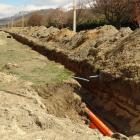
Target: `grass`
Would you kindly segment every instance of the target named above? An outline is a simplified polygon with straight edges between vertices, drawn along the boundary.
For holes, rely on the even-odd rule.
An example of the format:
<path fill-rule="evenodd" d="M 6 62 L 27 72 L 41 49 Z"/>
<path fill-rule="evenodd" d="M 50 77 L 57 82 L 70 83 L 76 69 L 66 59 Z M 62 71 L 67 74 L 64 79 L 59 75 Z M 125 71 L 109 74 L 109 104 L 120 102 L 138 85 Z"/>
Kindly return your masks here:
<path fill-rule="evenodd" d="M 34 51 L 29 48 L 25 45 L 23 45 L 17 42 L 13 39 L 9 39 L 5 37 L 5 38 L 2 39 L 5 40 L 6 44 L 2 45 L 0 45 L 0 71 L 8 74 L 12 74 L 16 75 L 24 80 L 27 80 L 32 82 L 35 84 L 53 83 L 54 84 L 61 83 L 65 80 L 70 78 L 73 74 L 73 73 L 66 69 L 61 65 L 57 63 L 50 61 L 45 57 Z M 9 63 L 18 65 L 16 66 L 18 67 L 12 67 L 9 69 L 8 70 L 5 66 Z"/>

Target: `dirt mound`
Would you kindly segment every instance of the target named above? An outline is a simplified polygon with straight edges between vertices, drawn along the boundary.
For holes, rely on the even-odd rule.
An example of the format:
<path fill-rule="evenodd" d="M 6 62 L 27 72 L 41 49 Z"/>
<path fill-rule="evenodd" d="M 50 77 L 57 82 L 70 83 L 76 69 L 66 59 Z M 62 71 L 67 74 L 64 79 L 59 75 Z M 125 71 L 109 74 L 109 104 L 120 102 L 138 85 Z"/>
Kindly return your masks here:
<path fill-rule="evenodd" d="M 114 67 L 115 65 L 116 71 L 114 71 L 114 73 L 118 73 L 120 76 L 121 77 L 128 78 L 132 78 L 134 80 L 140 80 L 139 78 L 140 76 L 140 65 L 139 67 L 140 57 L 139 52 L 140 48 L 138 44 L 140 43 L 139 40 L 140 37 L 139 36 L 140 31 L 138 30 L 137 30 L 129 36 L 117 44 L 117 46 L 114 46 L 113 50 L 107 53 L 106 58 L 108 59 L 106 60 L 108 63 L 108 67 L 112 65 Z M 111 69 L 110 70 L 113 74 L 113 70 Z M 113 63 L 112 61 L 113 59 Z"/>
<path fill-rule="evenodd" d="M 76 33 L 72 31 L 68 30 L 70 29 L 64 28 L 66 29 L 61 29 L 59 33 L 56 35 L 55 34 L 54 41 L 64 44 L 65 44 L 70 41 L 70 40 Z"/>
<path fill-rule="evenodd" d="M 70 139 L 78 140 L 95 139 L 95 140 L 104 139 L 108 140 L 112 138 L 105 137 L 98 131 L 89 129 L 87 125 L 84 124 L 84 118 L 78 113 L 82 111 L 81 107 L 82 103 L 81 98 L 77 95 L 75 90 L 80 88 L 79 84 L 75 80 L 70 78 L 73 74 L 61 65 L 57 63 L 50 61 L 45 57 L 27 47 L 27 45 L 24 45 L 16 41 L 12 38 L 6 38 L 10 35 L 0 31 L 0 37 L 5 43 L 2 45 L 0 45 L 0 71 L 1 69 L 0 76 L 0 139 L 5 140 L 13 139 L 16 140 L 24 140 L 28 139 L 33 140 L 48 139 L 46 140 L 59 139 Z M 24 28 L 23 33 L 27 32 Z M 44 28 L 41 29 L 44 30 Z"/>
<path fill-rule="evenodd" d="M 114 74 L 114 76 L 123 78 L 127 80 L 128 79 L 139 80 L 139 44 L 139 30 L 133 32 L 128 28 L 122 28 L 118 33 L 108 39 L 109 40 L 100 41 L 92 48 L 90 49 L 89 54 L 89 59 L 91 55 L 92 56 L 90 60 L 96 65 L 96 63 L 100 64 L 98 66 L 105 72 L 109 73 L 113 76 Z M 95 59 L 91 60 L 93 56 L 94 58 Z"/>
<path fill-rule="evenodd" d="M 89 79 L 89 83 L 81 83 L 84 87 L 88 88 L 91 92 L 89 96 L 85 95 L 81 95 L 82 99 L 87 102 L 91 109 L 94 108 L 100 112 L 101 116 L 109 122 L 119 131 L 123 133 L 128 135 L 132 135 L 140 132 L 140 125 L 139 120 L 140 108 L 139 110 L 140 102 L 140 77 L 140 66 L 139 47 L 140 29 L 133 31 L 129 28 L 123 28 L 119 30 L 112 26 L 105 26 L 89 31 L 83 31 L 78 33 L 71 37 L 69 41 L 63 44 L 60 42 L 56 43 L 54 38 L 50 40 L 44 45 L 45 41 L 41 40 L 37 37 L 33 41 L 36 45 L 31 44 L 31 47 L 35 49 L 41 53 L 47 55 L 49 58 L 61 63 L 72 70 L 77 74 L 84 77 L 89 78 L 89 76 L 99 74 L 99 78 L 93 79 Z M 13 34 L 14 37 L 21 41 L 29 37 L 29 33 L 25 34 L 21 30 L 20 35 Z M 17 29 L 13 30 L 13 32 L 17 33 Z M 50 51 L 49 46 L 54 49 Z M 30 43 L 32 39 L 29 42 L 28 39 L 26 41 Z M 25 38 L 22 38 L 23 34 Z"/>
<path fill-rule="evenodd" d="M 57 117 L 60 117 L 65 118 L 65 117 L 69 118 L 74 121 L 78 122 L 82 122 L 82 117 L 79 116 L 82 110 L 82 102 L 80 96 L 77 95 L 74 91 L 73 87 L 70 87 L 70 85 L 65 84 L 63 85 L 55 85 L 57 86 L 51 85 L 47 85 L 36 87 L 35 88 L 37 92 L 42 99 L 42 101 L 46 107 L 48 114 L 53 114 Z"/>
<path fill-rule="evenodd" d="M 66 92 L 63 88 L 59 89 L 61 87 L 51 87 L 47 86 L 43 87 L 40 87 L 40 91 L 37 87 L 38 93 L 31 87 L 31 85 L 27 84 L 28 82 L 20 80 L 21 79 L 16 78 L 16 83 L 23 86 L 18 87 L 14 86 L 14 90 L 10 87 L 7 89 L 0 89 L 0 101 L 1 99 L 0 106 L 0 135 L 2 140 L 6 140 L 10 139 L 19 140 L 32 139 L 30 140 L 42 139 L 46 139 L 50 140 L 55 139 L 67 139 L 71 140 L 71 138 L 75 140 L 79 139 L 80 140 L 93 139 L 98 140 L 100 139 L 109 140 L 112 138 L 105 137 L 100 134 L 97 130 L 92 130 L 87 127 L 80 122 L 76 124 L 76 121 L 71 121 L 69 116 L 73 116 L 73 119 L 79 119 L 78 116 L 73 108 L 74 106 L 79 104 L 77 97 L 73 97 L 72 93 Z M 4 80 L 10 79 L 15 76 L 13 76 L 1 73 L 0 78 Z M 48 114 L 48 112 L 52 114 L 57 114 L 57 116 L 61 116 L 61 118 Z M 12 83 L 14 81 L 8 80 L 8 82 Z M 68 85 L 64 88 L 68 89 Z M 52 93 L 49 93 L 51 89 Z"/>
<path fill-rule="evenodd" d="M 109 40 L 112 36 L 118 33 L 118 31 L 115 27 L 108 25 L 101 27 L 93 30 L 85 31 L 80 32 L 73 37 L 67 45 L 68 50 L 70 48 L 71 48 L 72 54 L 72 56 L 76 56 L 77 58 L 75 59 L 81 59 L 79 60 L 87 59 L 90 49 L 95 47 L 99 42 L 104 42 L 105 40 Z"/>
<path fill-rule="evenodd" d="M 28 92 L 25 92 L 26 95 L 24 96 L 21 94 L 16 94 L 11 92 L 5 91 L 0 91 L 1 102 L 0 107 L 0 115 L 1 113 L 0 119 L 1 125 L 0 130 L 1 130 L 0 134 L 2 140 L 8 139 L 10 136 L 10 139 L 17 139 L 17 140 L 21 139 L 25 139 L 29 138 L 33 140 L 37 138 L 40 139 L 44 138 L 49 139 L 55 138 L 56 137 L 62 139 L 62 138 L 66 138 L 70 139 L 72 137 L 75 139 L 79 139 L 83 137 L 85 137 L 85 139 L 94 138 L 102 137 L 98 132 L 94 131 L 94 132 L 86 127 L 78 124 L 72 124 L 72 122 L 68 119 L 63 119 L 57 118 L 51 115 L 47 114 L 47 112 L 42 108 L 42 104 L 39 96 L 35 95 L 34 94 L 29 96 Z M 95 136 L 98 135 L 98 137 Z M 31 88 L 30 91 L 31 93 Z"/>
<path fill-rule="evenodd" d="M 115 27 L 111 26 L 107 26 L 109 25 L 105 26 L 101 28 L 87 31 L 83 31 L 78 33 L 74 36 L 71 39 L 68 45 L 70 47 L 73 49 L 78 47 L 80 48 L 84 46 L 89 47 L 89 43 L 87 46 L 87 42 L 90 43 L 89 41 L 93 40 L 92 41 L 93 44 L 96 40 L 106 38 L 106 37 L 108 38 L 113 35 L 117 33 L 118 31 Z"/>

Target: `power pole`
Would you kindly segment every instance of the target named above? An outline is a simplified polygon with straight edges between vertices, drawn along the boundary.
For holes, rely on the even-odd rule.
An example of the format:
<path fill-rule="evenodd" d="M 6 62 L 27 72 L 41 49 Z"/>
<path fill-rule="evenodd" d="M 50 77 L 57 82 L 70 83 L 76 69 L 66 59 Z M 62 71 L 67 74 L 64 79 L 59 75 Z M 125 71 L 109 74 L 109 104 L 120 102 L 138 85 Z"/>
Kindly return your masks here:
<path fill-rule="evenodd" d="M 23 28 L 24 26 L 25 28 L 25 12 L 26 4 L 23 5 L 23 9 L 22 12 L 23 10 L 22 15 L 22 23 L 21 23 Z"/>
<path fill-rule="evenodd" d="M 24 24 L 24 13 L 22 13 L 22 27 L 26 26 Z"/>
<path fill-rule="evenodd" d="M 77 8 L 76 0 L 73 0 L 73 31 L 76 32 L 76 8 L 77 10 L 76 6 Z"/>
<path fill-rule="evenodd" d="M 9 21 L 8 20 L 8 24 L 7 25 L 9 29 L 10 25 Z"/>
<path fill-rule="evenodd" d="M 11 17 L 11 29 L 13 27 L 14 23 L 13 17 Z"/>

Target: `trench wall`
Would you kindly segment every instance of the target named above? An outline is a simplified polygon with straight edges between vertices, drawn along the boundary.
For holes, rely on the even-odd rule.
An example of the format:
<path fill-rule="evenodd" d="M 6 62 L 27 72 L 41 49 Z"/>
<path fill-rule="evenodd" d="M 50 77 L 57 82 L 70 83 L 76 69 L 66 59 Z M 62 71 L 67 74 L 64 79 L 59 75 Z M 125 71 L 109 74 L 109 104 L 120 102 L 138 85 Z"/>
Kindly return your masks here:
<path fill-rule="evenodd" d="M 121 79 L 116 79 L 110 74 L 101 72 L 100 70 L 100 77 L 96 79 L 92 79 L 89 83 L 81 82 L 81 85 L 90 91 L 90 94 L 86 95 L 87 94 L 81 94 L 83 101 L 87 103 L 87 104 L 92 110 L 97 111 L 97 115 L 98 114 L 113 126 L 116 130 L 129 136 L 135 134 L 140 133 L 140 97 L 139 93 L 140 85 L 138 84 L 133 83 L 129 81 L 124 81 Z M 16 40 L 31 47 L 34 50 L 46 56 L 51 60 L 53 60 L 62 64 L 67 68 L 75 73 L 76 75 L 81 76 L 86 78 L 89 76 L 94 75 L 98 73 L 97 70 L 95 70 L 94 66 L 90 64 L 86 61 L 85 60 L 81 61 L 74 60 L 70 58 L 69 57 L 69 56 L 60 51 L 52 50 L 48 49 L 47 46 L 40 45 L 40 44 L 31 40 L 24 36 L 16 34 L 17 33 L 6 32 L 12 35 Z"/>

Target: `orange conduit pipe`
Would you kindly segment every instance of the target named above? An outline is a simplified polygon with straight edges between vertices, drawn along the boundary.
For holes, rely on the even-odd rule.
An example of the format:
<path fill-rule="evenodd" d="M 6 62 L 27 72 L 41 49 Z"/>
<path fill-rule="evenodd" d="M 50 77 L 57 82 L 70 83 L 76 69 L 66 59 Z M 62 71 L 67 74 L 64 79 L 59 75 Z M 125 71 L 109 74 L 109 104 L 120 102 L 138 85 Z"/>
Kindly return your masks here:
<path fill-rule="evenodd" d="M 97 128 L 94 123 L 91 122 L 89 126 L 89 128 L 93 129 L 97 129 Z"/>
<path fill-rule="evenodd" d="M 92 123 L 101 131 L 103 135 L 111 137 L 113 134 L 114 133 L 110 130 L 112 129 L 110 129 L 97 117 L 87 108 L 85 110 L 91 120 Z"/>

